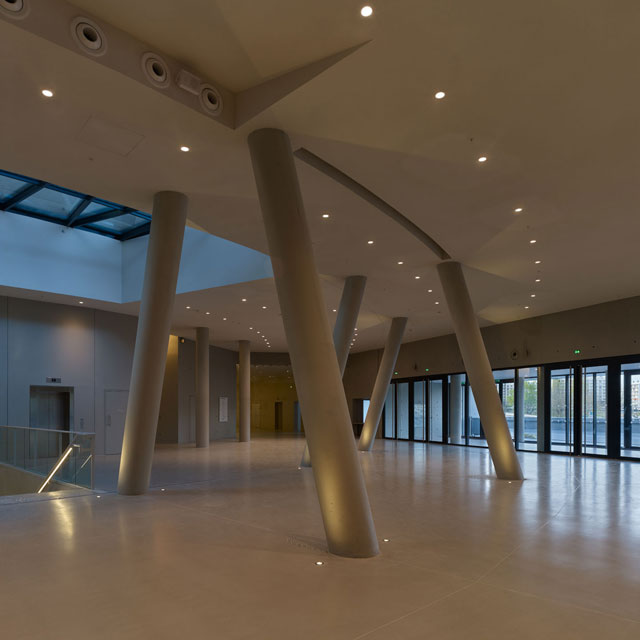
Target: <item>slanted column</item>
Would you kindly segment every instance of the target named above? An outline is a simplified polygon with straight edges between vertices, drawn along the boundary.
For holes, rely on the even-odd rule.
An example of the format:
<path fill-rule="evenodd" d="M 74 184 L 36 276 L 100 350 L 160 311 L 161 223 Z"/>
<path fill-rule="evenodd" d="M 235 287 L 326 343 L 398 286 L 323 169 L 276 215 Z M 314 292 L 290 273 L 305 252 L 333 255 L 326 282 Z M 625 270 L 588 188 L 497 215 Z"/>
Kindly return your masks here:
<path fill-rule="evenodd" d="M 130 495 L 142 494 L 148 491 L 159 413 L 168 343 L 187 212 L 187 197 L 181 193 L 165 191 L 155 194 L 136 338 L 118 482 L 118 493 Z"/>
<path fill-rule="evenodd" d="M 462 444 L 463 440 L 462 438 L 463 408 L 463 389 L 462 385 L 464 378 L 463 374 L 450 375 L 449 400 L 449 427 L 450 443 L 455 444 Z"/>
<path fill-rule="evenodd" d="M 239 366 L 238 370 L 239 390 L 239 426 L 238 439 L 241 443 L 250 441 L 250 413 L 251 407 L 250 402 L 250 342 L 247 340 L 239 340 Z"/>
<path fill-rule="evenodd" d="M 475 315 L 460 263 L 452 261 L 439 263 L 437 268 L 460 349 L 494 466 L 498 479 L 521 480 L 523 476 L 508 427 L 476 316 Z"/>
<path fill-rule="evenodd" d="M 363 476 L 357 454 L 347 405 L 318 274 L 289 139 L 285 132 L 275 129 L 262 129 L 252 133 L 248 139 L 252 162 L 269 248 L 284 328 L 313 464 L 314 477 L 330 553 L 352 557 L 369 557 L 378 554 L 379 550 Z"/>
<path fill-rule="evenodd" d="M 407 317 L 395 317 L 392 321 L 374 385 L 369 407 L 358 445 L 359 451 L 370 451 L 373 446 L 384 407 L 387 392 L 393 373 L 407 322 Z"/>
<path fill-rule="evenodd" d="M 348 358 L 349 351 L 366 285 L 366 276 L 350 276 L 346 278 L 333 332 L 333 340 L 341 375 L 343 377 Z M 305 467 L 311 466 L 311 460 L 307 444 L 304 451 L 300 466 Z"/>
<path fill-rule="evenodd" d="M 196 327 L 196 448 L 205 448 L 209 447 L 210 437 L 210 417 L 209 356 L 209 329 L 205 327 Z"/>

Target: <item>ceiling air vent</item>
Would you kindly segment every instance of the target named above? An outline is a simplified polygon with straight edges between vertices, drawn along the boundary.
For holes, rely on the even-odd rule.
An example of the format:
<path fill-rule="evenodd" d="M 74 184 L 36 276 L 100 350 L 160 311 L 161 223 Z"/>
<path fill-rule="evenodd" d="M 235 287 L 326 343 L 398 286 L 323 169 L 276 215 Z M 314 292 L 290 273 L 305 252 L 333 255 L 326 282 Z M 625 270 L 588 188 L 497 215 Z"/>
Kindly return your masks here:
<path fill-rule="evenodd" d="M 154 87 L 161 88 L 165 88 L 169 86 L 171 78 L 169 67 L 161 57 L 154 53 L 148 52 L 143 55 L 141 60 L 142 68 L 147 78 Z"/>
<path fill-rule="evenodd" d="M 76 17 L 71 24 L 71 36 L 82 51 L 94 56 L 101 56 L 107 51 L 107 42 L 103 32 L 99 26 L 93 21 L 87 18 L 81 17 Z"/>
<path fill-rule="evenodd" d="M 26 17 L 30 9 L 29 0 L 0 0 L 0 13 L 16 19 L 20 19 Z"/>
<path fill-rule="evenodd" d="M 213 86 L 205 84 L 201 86 L 200 97 L 200 101 L 203 108 L 209 115 L 219 115 L 223 109 L 223 103 L 221 95 Z"/>

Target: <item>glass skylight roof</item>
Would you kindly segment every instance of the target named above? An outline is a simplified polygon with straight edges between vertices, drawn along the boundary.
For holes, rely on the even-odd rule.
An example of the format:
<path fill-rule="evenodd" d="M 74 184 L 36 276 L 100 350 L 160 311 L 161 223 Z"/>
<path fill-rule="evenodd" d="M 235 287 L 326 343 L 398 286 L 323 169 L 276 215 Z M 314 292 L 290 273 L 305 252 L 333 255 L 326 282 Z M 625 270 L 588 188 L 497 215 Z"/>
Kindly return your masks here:
<path fill-rule="evenodd" d="M 151 218 L 149 214 L 121 205 L 83 194 L 38 180 L 9 172 L 0 170 L 0 211 L 33 217 L 46 221 L 99 234 L 123 241 L 148 234 Z"/>

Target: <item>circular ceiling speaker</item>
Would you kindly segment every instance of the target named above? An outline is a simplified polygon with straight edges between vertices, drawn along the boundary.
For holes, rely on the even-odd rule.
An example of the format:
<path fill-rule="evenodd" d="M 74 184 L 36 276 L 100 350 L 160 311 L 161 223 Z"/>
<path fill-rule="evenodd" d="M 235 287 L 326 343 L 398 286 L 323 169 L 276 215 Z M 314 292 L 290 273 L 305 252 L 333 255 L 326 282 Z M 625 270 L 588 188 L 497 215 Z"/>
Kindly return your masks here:
<path fill-rule="evenodd" d="M 200 101 L 203 108 L 209 115 L 219 115 L 223 109 L 223 102 L 220 93 L 213 86 L 204 84 L 201 88 L 200 95 Z"/>
<path fill-rule="evenodd" d="M 71 24 L 71 35 L 76 43 L 84 52 L 94 56 L 101 56 L 107 51 L 107 41 L 101 28 L 93 21 L 87 18 L 81 17 L 76 17 Z"/>
<path fill-rule="evenodd" d="M 0 0 L 0 12 L 12 18 L 19 19 L 26 17 L 30 10 L 29 0 Z"/>
<path fill-rule="evenodd" d="M 171 76 L 169 68 L 165 61 L 161 57 L 154 53 L 148 52 L 143 55 L 141 60 L 142 68 L 145 74 L 145 75 L 152 85 L 158 88 L 165 88 L 169 86 L 171 80 Z"/>

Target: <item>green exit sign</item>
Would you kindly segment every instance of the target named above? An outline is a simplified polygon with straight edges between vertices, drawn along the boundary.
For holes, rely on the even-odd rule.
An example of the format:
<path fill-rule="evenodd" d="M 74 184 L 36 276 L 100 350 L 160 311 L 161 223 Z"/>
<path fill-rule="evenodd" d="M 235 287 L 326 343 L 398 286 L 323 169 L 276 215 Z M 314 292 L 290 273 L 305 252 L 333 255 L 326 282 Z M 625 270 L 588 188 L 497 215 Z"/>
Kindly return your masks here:
<path fill-rule="evenodd" d="M 581 353 L 581 350 L 579 349 L 574 349 L 574 354 L 577 355 Z"/>

